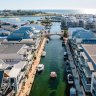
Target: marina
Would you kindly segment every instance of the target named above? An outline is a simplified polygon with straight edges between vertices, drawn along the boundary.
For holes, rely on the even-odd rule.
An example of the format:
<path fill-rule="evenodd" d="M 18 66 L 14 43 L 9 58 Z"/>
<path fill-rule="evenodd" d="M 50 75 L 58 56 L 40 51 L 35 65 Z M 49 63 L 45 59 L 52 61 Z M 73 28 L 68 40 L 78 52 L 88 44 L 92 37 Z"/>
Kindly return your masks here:
<path fill-rule="evenodd" d="M 44 48 L 46 41 L 46 37 L 42 42 L 42 43 L 38 52 L 36 56 L 36 61 L 35 59 L 30 70 L 28 74 L 28 78 L 25 83 L 24 86 L 23 85 L 19 94 L 16 95 L 19 96 L 24 96 L 29 95 L 32 84 L 33 84 L 36 72 L 37 65 L 39 64 L 41 55 Z"/>
<path fill-rule="evenodd" d="M 0 95 L 3 96 L 10 96 L 10 94 L 17 96 L 72 96 L 95 96 L 95 85 L 96 65 L 95 67 L 96 61 L 96 52 L 94 52 L 96 45 L 96 34 L 92 31 L 95 27 L 92 25 L 93 27 L 88 26 L 88 19 L 91 15 L 88 15 L 87 19 L 85 19 L 86 15 L 80 15 L 78 19 L 78 15 L 70 14 L 72 15 L 56 16 L 48 18 L 42 16 L 42 18 L 46 18 L 41 20 L 41 16 L 37 18 L 33 17 L 23 17 L 14 18 L 18 24 L 21 19 L 21 24 L 14 25 L 11 20 L 13 20 L 13 18 L 5 18 L 5 21 L 1 21 L 1 25 L 0 32 L 1 32 L 0 37 L 2 39 L 0 42 L 1 43 L 0 48 L 0 66 L 1 82 Z M 80 19 L 83 18 L 87 23 L 86 23 Z M 9 19 L 9 21 L 5 23 L 6 19 Z M 90 30 L 86 27 L 94 28 Z M 50 19 L 54 20 L 54 22 L 50 20 Z M 59 22 L 55 21 L 58 20 L 59 20 Z M 34 18 L 34 20 L 31 19 Z"/>
<path fill-rule="evenodd" d="M 36 75 L 32 88 L 30 92 L 30 96 L 67 96 L 66 93 L 66 82 L 64 78 L 65 78 L 64 75 L 65 77 L 64 73 L 65 75 L 64 69 L 65 71 L 65 62 L 63 58 L 64 47 L 62 47 L 62 41 L 60 40 L 60 36 L 54 35 L 55 36 L 51 36 L 51 41 L 50 39 L 49 43 L 46 43 L 45 50 L 47 53 L 45 57 L 46 58 L 41 58 L 41 62 L 39 63 L 43 63 L 45 67 L 44 71 L 40 74 L 36 74 Z M 52 25 L 51 30 L 52 33 L 59 32 L 60 30 L 60 23 L 53 23 L 53 27 Z M 54 79 L 50 79 L 50 75 L 52 75 L 52 76 L 57 78 Z M 55 29 L 56 28 L 58 29 Z"/>

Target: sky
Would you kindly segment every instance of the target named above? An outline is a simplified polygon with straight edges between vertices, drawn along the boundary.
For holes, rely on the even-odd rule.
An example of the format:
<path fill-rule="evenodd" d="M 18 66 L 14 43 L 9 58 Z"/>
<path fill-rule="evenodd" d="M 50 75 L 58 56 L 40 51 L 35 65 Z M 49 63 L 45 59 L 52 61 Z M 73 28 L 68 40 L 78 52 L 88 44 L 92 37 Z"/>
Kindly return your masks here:
<path fill-rule="evenodd" d="M 0 7 L 1 11 L 3 9 L 14 9 L 12 10 L 17 9 L 96 9 L 96 0 L 0 0 Z"/>

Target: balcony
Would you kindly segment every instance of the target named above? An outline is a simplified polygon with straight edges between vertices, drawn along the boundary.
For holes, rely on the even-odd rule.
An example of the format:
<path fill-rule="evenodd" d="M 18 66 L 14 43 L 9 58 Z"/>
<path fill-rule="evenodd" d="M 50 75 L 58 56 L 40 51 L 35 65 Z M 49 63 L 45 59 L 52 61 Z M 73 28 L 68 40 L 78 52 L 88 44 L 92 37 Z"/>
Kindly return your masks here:
<path fill-rule="evenodd" d="M 83 78 L 81 78 L 82 83 L 84 88 L 86 92 L 91 92 L 91 84 L 87 84 L 87 81 Z"/>

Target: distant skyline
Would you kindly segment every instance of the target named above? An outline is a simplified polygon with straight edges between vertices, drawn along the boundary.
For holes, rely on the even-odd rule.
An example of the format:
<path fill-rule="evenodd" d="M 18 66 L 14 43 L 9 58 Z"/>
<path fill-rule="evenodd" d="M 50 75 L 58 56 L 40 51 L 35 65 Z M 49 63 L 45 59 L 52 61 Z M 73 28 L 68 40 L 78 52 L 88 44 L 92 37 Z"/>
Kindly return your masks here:
<path fill-rule="evenodd" d="M 82 10 L 83 9 L 91 9 L 94 13 L 93 9 L 95 9 L 96 11 L 96 0 L 0 0 L 0 10 L 8 9 L 15 10 L 19 9 L 24 10 L 22 9 L 26 10 L 39 9 L 78 9 L 76 10 L 80 9 Z"/>

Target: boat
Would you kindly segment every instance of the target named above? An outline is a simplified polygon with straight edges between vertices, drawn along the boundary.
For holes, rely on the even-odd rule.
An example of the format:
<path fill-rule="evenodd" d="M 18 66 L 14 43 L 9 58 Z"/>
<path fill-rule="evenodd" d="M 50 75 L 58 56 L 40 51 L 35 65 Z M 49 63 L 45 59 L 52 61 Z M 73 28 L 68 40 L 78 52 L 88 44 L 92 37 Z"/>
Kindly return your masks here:
<path fill-rule="evenodd" d="M 68 74 L 67 77 L 68 80 L 68 84 L 73 84 L 73 78 L 72 74 Z"/>
<path fill-rule="evenodd" d="M 45 57 L 46 56 L 46 52 L 44 50 L 42 53 L 42 57 Z"/>
<path fill-rule="evenodd" d="M 47 39 L 47 44 L 49 41 L 49 39 Z"/>
<path fill-rule="evenodd" d="M 68 53 L 66 52 L 64 52 L 64 59 L 68 59 Z"/>
<path fill-rule="evenodd" d="M 54 71 L 50 73 L 50 77 L 53 78 L 57 78 L 57 76 L 56 71 L 55 73 Z"/>
<path fill-rule="evenodd" d="M 65 44 L 64 40 L 62 43 L 62 46 L 66 45 Z"/>
<path fill-rule="evenodd" d="M 28 25 L 28 22 L 24 23 L 20 25 L 22 26 Z"/>
<path fill-rule="evenodd" d="M 76 96 L 76 89 L 73 87 L 71 87 L 70 90 L 70 96 Z"/>
<path fill-rule="evenodd" d="M 37 71 L 39 72 L 44 70 L 44 64 L 39 64 L 37 67 Z"/>
<path fill-rule="evenodd" d="M 72 73 L 71 69 L 69 65 L 66 65 L 66 70 L 67 74 Z"/>
<path fill-rule="evenodd" d="M 67 54 L 67 52 L 64 52 L 64 56 L 68 55 Z"/>

